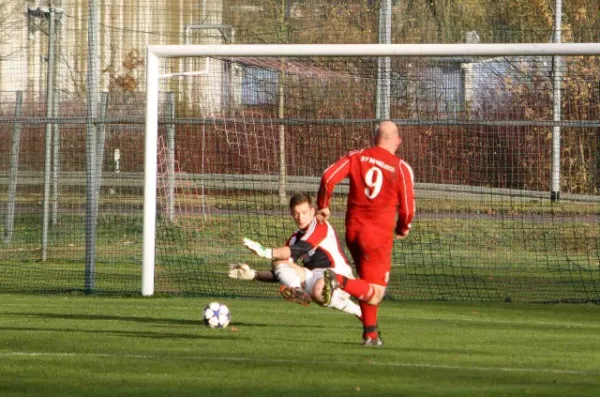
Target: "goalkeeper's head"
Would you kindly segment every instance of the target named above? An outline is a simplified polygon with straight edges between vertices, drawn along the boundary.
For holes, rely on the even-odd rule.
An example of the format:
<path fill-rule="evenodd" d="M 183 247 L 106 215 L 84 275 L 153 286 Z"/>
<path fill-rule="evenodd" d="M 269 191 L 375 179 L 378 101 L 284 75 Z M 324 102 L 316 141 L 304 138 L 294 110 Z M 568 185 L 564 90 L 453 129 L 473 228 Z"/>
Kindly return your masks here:
<path fill-rule="evenodd" d="M 304 192 L 300 192 L 293 194 L 289 202 L 290 213 L 299 228 L 302 229 L 306 228 L 311 223 L 315 216 L 316 212 L 312 199 L 310 195 Z"/>

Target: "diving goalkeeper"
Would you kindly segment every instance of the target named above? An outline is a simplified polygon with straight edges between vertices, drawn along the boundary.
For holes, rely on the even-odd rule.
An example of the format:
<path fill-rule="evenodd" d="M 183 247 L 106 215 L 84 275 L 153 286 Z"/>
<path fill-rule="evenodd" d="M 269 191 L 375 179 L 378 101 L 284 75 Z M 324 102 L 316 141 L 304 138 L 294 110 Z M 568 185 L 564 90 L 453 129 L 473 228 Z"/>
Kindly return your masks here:
<path fill-rule="evenodd" d="M 353 274 L 340 245 L 339 240 L 331 224 L 317 220 L 316 213 L 311 196 L 305 193 L 296 193 L 291 198 L 289 204 L 290 212 L 298 228 L 288 239 L 285 246 L 277 248 L 269 248 L 247 238 L 243 240 L 246 247 L 259 256 L 271 260 L 271 270 L 259 271 L 252 269 L 246 264 L 231 264 L 228 276 L 240 280 L 253 280 L 265 282 L 279 282 L 281 295 L 286 299 L 307 306 L 312 301 L 322 306 L 330 307 L 356 316 L 361 319 L 361 308 L 351 300 L 349 294 L 340 289 L 335 290 L 329 303 L 325 305 L 322 292 L 324 285 L 323 274 L 326 269 L 331 269 L 337 274 L 342 274 L 349 278 L 353 278 Z M 296 264 L 302 260 L 303 266 Z"/>

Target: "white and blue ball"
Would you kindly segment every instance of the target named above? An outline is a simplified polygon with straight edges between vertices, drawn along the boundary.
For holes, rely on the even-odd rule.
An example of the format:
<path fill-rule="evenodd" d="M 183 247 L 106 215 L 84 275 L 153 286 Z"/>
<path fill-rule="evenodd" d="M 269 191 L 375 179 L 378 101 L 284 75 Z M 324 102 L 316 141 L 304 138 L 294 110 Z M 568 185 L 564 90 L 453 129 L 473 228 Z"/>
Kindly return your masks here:
<path fill-rule="evenodd" d="M 212 328 L 223 328 L 227 327 L 231 319 L 231 314 L 229 308 L 225 304 L 218 302 L 212 302 L 205 306 L 203 313 L 203 320 L 206 326 Z"/>

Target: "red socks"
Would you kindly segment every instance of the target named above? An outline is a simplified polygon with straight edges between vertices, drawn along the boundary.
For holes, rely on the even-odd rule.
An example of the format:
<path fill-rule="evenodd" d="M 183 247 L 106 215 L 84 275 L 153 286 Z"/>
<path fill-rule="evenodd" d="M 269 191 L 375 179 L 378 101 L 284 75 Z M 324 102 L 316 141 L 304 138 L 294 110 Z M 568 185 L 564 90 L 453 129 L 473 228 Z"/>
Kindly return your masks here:
<path fill-rule="evenodd" d="M 369 282 L 359 279 L 350 279 L 341 275 L 335 275 L 341 289 L 359 300 L 359 305 L 362 312 L 362 320 L 364 331 L 363 338 L 377 339 L 378 335 L 377 327 L 378 307 L 367 303 L 373 296 L 375 292 L 374 289 Z"/>
<path fill-rule="evenodd" d="M 376 306 L 370 305 L 364 302 L 358 302 L 362 312 L 362 320 L 364 331 L 363 338 L 367 338 L 376 339 L 378 336 L 377 326 L 378 308 L 380 307 Z"/>
<path fill-rule="evenodd" d="M 344 276 L 338 274 L 336 277 L 341 289 L 348 293 L 362 302 L 367 302 L 371 299 L 375 292 L 370 283 L 364 280 L 358 279 L 350 279 Z"/>

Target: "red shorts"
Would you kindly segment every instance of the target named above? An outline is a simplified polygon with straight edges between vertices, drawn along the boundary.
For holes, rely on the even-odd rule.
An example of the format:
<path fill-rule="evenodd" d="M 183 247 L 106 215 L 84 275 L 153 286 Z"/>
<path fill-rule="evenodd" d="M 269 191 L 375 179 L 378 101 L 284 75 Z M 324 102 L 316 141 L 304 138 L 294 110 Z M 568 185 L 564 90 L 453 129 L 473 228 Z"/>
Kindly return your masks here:
<path fill-rule="evenodd" d="M 377 285 L 387 286 L 389 279 L 389 274 L 391 267 L 391 258 L 393 246 L 393 228 L 391 229 L 386 225 L 382 226 L 376 223 L 361 219 L 353 219 L 346 222 L 346 242 L 349 250 L 352 256 L 360 278 Z"/>

